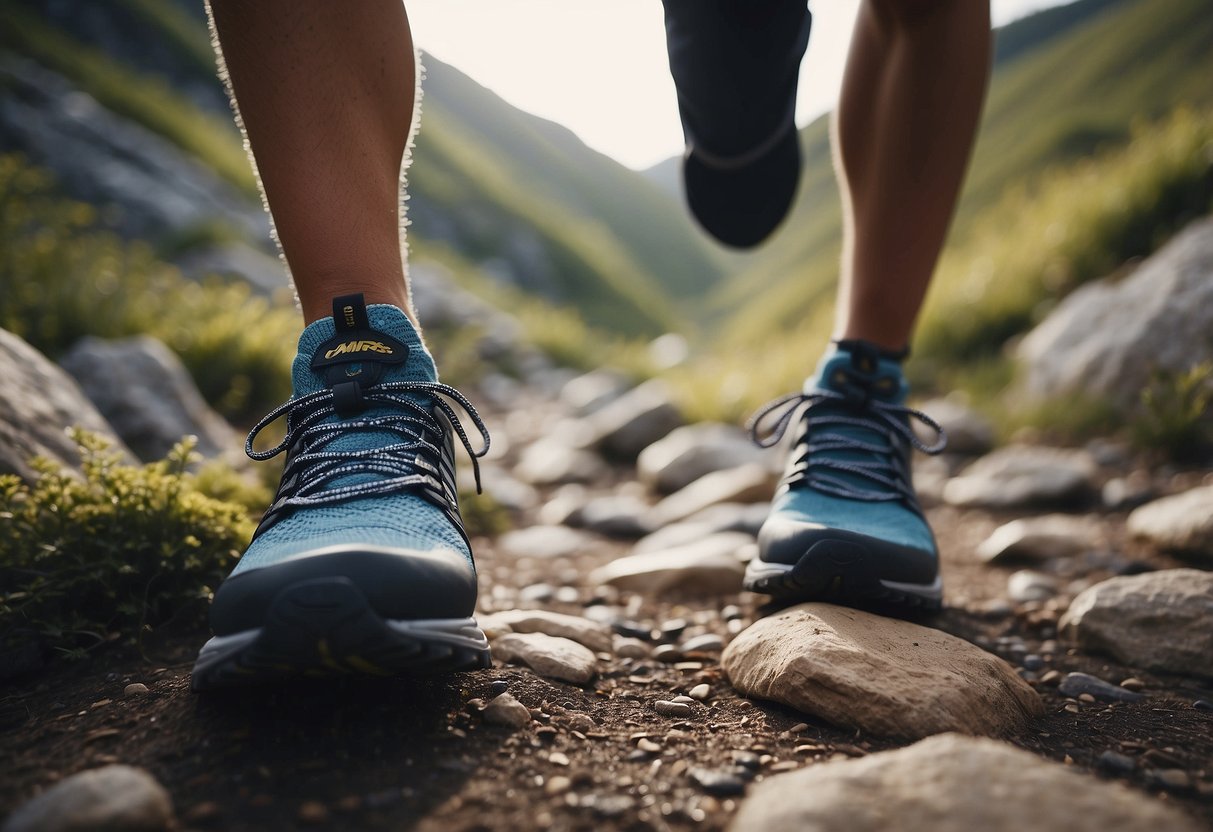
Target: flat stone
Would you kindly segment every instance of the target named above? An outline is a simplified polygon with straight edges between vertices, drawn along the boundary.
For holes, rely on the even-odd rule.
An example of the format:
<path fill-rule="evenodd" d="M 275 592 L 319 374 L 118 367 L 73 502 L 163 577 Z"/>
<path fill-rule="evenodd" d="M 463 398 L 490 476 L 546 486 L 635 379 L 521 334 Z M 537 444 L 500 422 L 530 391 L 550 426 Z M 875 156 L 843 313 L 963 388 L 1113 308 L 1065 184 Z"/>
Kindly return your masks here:
<path fill-rule="evenodd" d="M 753 443 L 740 427 L 718 423 L 697 423 L 677 428 L 665 437 L 644 449 L 637 458 L 637 472 L 641 482 L 662 493 L 669 494 L 679 490 L 707 474 L 748 464 L 766 465 L 770 455 Z"/>
<path fill-rule="evenodd" d="M 1145 829 L 1197 832 L 1202 826 L 1183 812 L 1144 793 L 1080 773 L 1004 743 L 988 739 L 948 734 L 923 740 L 911 746 L 858 758 L 815 765 L 769 777 L 755 786 L 728 827 L 731 832 L 831 832 L 884 832 L 892 828 L 938 832 L 1017 832 L 1062 829 L 1072 832 L 1127 832 Z"/>
<path fill-rule="evenodd" d="M 120 453 L 128 454 L 125 445 L 71 377 L 30 345 L 16 335 L 0 329 L 0 473 L 14 473 L 28 481 L 34 481 L 36 473 L 29 463 L 34 456 L 41 456 L 70 467 L 80 463 L 76 446 L 68 436 L 68 428 L 80 427 L 106 438 Z"/>
<path fill-rule="evenodd" d="M 1119 702 L 1137 702 L 1146 698 L 1144 694 L 1134 692 L 1122 687 L 1117 686 L 1089 674 L 1078 672 L 1070 672 L 1063 678 L 1058 688 L 1061 693 L 1069 697 L 1078 698 L 1084 694 L 1088 694 L 1096 699 Z"/>
<path fill-rule="evenodd" d="M 765 466 L 757 464 L 748 464 L 737 468 L 715 471 L 696 480 L 682 489 L 666 497 L 651 509 L 648 516 L 653 529 L 681 521 L 715 505 L 726 503 L 749 503 L 770 500 L 779 476 Z"/>
<path fill-rule="evenodd" d="M 659 380 L 651 380 L 622 395 L 586 418 L 586 433 L 583 446 L 597 450 L 609 457 L 628 462 L 635 461 L 642 450 L 665 436 L 684 422 L 684 418 L 674 403 L 668 387 Z"/>
<path fill-rule="evenodd" d="M 639 639 L 621 636 L 614 636 L 613 649 L 614 654 L 620 658 L 641 659 L 648 658 L 651 653 L 649 646 L 644 642 Z"/>
<path fill-rule="evenodd" d="M 562 525 L 535 525 L 508 531 L 497 538 L 496 547 L 499 552 L 511 557 L 531 557 L 545 559 L 572 556 L 594 548 L 598 542 L 592 534 Z"/>
<path fill-rule="evenodd" d="M 1047 600 L 1057 595 L 1059 588 L 1057 580 L 1049 575 L 1030 570 L 1019 570 L 1011 575 L 1008 579 L 1008 597 L 1018 603 Z"/>
<path fill-rule="evenodd" d="M 707 652 L 718 652 L 722 650 L 724 646 L 724 641 L 722 636 L 714 633 L 707 633 L 690 638 L 683 642 L 680 647 L 683 653 Z"/>
<path fill-rule="evenodd" d="M 711 536 L 696 543 L 664 551 L 632 555 L 617 559 L 593 571 L 590 576 L 591 583 L 612 585 L 620 589 L 658 594 L 674 591 L 696 594 L 732 594 L 741 590 L 744 567 L 736 554 L 744 547 L 752 544 L 752 538 L 744 533 L 731 532 Z"/>
<path fill-rule="evenodd" d="M 487 632 L 491 630 L 502 635 L 512 632 L 519 633 L 540 633 L 551 636 L 570 639 L 596 652 L 609 652 L 612 648 L 613 634 L 608 626 L 581 617 L 542 610 L 527 610 L 515 609 L 496 613 L 478 618 L 480 625 Z"/>
<path fill-rule="evenodd" d="M 979 459 L 945 484 L 942 495 L 945 502 L 956 506 L 1008 509 L 1037 505 L 1053 505 L 1070 503 L 1085 497 L 1091 490 L 1096 467 L 1087 452 L 1023 445 L 1011 445 L 999 449 Z"/>
<path fill-rule="evenodd" d="M 597 672 L 595 655 L 588 648 L 569 639 L 536 633 L 512 633 L 501 636 L 493 642 L 492 649 L 494 657 L 506 662 L 517 661 L 527 665 L 539 675 L 577 684 L 585 684 L 592 680 Z"/>
<path fill-rule="evenodd" d="M 587 416 L 599 410 L 625 393 L 631 385 L 626 378 L 616 372 L 605 369 L 597 369 L 572 379 L 564 384 L 559 395 L 560 401 L 568 407 L 578 416 Z"/>
<path fill-rule="evenodd" d="M 592 483 L 604 477 L 608 471 L 607 466 L 599 456 L 585 449 L 574 448 L 557 438 L 543 438 L 524 448 L 513 473 L 522 481 L 533 485 L 546 486 L 573 483 Z"/>
<path fill-rule="evenodd" d="M 1059 621 L 1059 634 L 1071 644 L 1085 651 L 1107 654 L 1129 666 L 1213 679 L 1213 573 L 1194 569 L 1169 569 L 1144 574 L 1111 578 L 1082 591 Z"/>
<path fill-rule="evenodd" d="M 728 771 L 722 771 L 700 768 L 690 769 L 689 778 L 703 792 L 717 796 L 734 796 L 744 794 L 746 786 L 745 780 Z"/>
<path fill-rule="evenodd" d="M 571 524 L 608 537 L 627 539 L 637 539 L 653 532 L 654 527 L 648 516 L 649 506 L 642 500 L 632 495 L 606 495 L 590 499 L 584 504 L 574 517 L 570 518 Z"/>
<path fill-rule="evenodd" d="M 509 693 L 501 693 L 489 702 L 481 714 L 487 723 L 518 728 L 531 724 L 532 718 L 529 709 Z"/>
<path fill-rule="evenodd" d="M 1134 510 L 1128 517 L 1127 528 L 1134 537 L 1147 540 L 1163 550 L 1206 564 L 1213 565 L 1213 484 L 1153 501 Z"/>
<path fill-rule="evenodd" d="M 755 537 L 771 509 L 769 502 L 747 504 L 737 503 L 720 503 L 699 511 L 682 521 L 665 525 L 638 541 L 632 549 L 633 553 L 659 551 L 695 542 L 714 534 L 730 531 L 742 531 Z"/>
<path fill-rule="evenodd" d="M 735 638 L 724 651 L 721 664 L 734 687 L 744 695 L 773 700 L 847 728 L 854 728 L 880 735 L 916 738 L 946 731 L 998 735 L 1024 727 L 1027 720 L 1044 712 L 1039 696 L 1003 660 L 963 640 L 934 629 L 857 610 L 821 603 L 806 603 L 758 621 Z"/>
<path fill-rule="evenodd" d="M 76 774 L 66 778 L 17 809 L 4 825 L 3 832 L 155 832 L 172 828 L 174 824 L 173 806 L 169 794 L 152 775 L 145 770 L 124 765 L 109 765 Z"/>
<path fill-rule="evenodd" d="M 690 717 L 694 712 L 689 704 L 661 700 L 654 703 L 654 710 L 658 713 L 665 716 L 680 717 Z"/>
<path fill-rule="evenodd" d="M 1042 561 L 1079 555 L 1089 550 L 1095 541 L 1098 528 L 1091 518 L 1084 515 L 1051 514 L 1013 520 L 998 527 L 976 550 L 978 557 L 983 561 L 997 563 L 1017 561 Z"/>

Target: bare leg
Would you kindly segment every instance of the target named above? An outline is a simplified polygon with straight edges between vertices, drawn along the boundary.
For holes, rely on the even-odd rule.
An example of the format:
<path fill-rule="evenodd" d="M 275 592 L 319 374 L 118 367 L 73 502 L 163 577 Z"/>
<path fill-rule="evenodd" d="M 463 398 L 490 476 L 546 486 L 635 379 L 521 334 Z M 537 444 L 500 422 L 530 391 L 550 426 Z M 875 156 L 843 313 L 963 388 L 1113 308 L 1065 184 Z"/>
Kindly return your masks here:
<path fill-rule="evenodd" d="M 845 230 L 842 277 L 835 329 L 836 338 L 861 338 L 893 350 L 906 347 L 948 229 L 973 143 L 989 72 L 991 36 L 988 0 L 864 0 L 856 25 L 834 128 L 835 165 L 843 195 Z"/>
<path fill-rule="evenodd" d="M 411 317 L 400 239 L 400 171 L 413 116 L 416 66 L 408 20 L 401 0 L 361 0 L 354 6 L 329 0 L 210 0 L 209 6 L 232 87 L 280 241 L 290 266 L 307 323 L 330 314 L 332 296 L 361 291 L 369 303 L 391 303 Z"/>

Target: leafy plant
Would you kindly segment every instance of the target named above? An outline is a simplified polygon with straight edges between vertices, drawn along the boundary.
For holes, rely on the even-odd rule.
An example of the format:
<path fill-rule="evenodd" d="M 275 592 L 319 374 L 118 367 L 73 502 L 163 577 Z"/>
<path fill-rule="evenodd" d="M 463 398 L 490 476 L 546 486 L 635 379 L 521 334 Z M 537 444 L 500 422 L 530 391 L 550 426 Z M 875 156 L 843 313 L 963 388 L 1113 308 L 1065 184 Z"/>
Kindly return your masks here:
<path fill-rule="evenodd" d="M 72 435 L 80 450 L 82 476 L 43 459 L 34 460 L 38 478 L 29 486 L 13 475 L 0 476 L 0 630 L 8 640 L 20 631 L 34 631 L 53 649 L 74 656 L 116 635 L 126 639 L 169 621 L 200 622 L 209 593 L 227 575 L 254 528 L 246 508 L 205 495 L 187 468 L 195 458 L 192 440 L 179 443 L 164 460 L 141 466 L 125 465 L 103 438 L 77 430 Z"/>
<path fill-rule="evenodd" d="M 1163 451 L 1172 459 L 1189 461 L 1213 449 L 1213 361 L 1205 361 L 1179 372 L 1156 372 L 1141 397 L 1141 413 L 1132 424 L 1134 440 L 1141 446 Z"/>

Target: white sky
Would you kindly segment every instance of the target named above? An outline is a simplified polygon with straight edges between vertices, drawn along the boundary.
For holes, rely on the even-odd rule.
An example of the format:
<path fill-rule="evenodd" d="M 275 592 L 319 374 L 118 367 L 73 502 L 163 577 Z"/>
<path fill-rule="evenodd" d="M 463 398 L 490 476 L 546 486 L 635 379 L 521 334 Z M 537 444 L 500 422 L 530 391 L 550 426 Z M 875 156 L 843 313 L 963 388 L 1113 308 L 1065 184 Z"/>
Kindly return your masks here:
<path fill-rule="evenodd" d="M 406 0 L 416 44 L 456 67 L 519 108 L 563 124 L 591 146 L 633 168 L 642 169 L 682 151 L 682 137 L 665 50 L 661 0 Z M 817 0 L 811 4 L 814 20 L 809 50 L 802 66 L 797 119 L 802 126 L 832 107 L 839 89 L 851 27 L 860 0 Z M 1038 9 L 1061 4 L 1062 0 L 993 0 L 994 21 L 997 26 Z"/>

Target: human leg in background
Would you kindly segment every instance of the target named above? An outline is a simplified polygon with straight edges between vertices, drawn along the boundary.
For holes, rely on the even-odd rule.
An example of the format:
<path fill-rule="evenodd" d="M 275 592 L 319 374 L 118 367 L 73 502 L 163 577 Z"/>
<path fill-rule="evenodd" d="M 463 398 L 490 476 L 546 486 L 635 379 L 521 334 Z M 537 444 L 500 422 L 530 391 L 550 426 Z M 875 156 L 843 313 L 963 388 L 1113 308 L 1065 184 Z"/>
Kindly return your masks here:
<path fill-rule="evenodd" d="M 471 405 L 455 390 L 441 383 L 409 308 L 400 237 L 400 171 L 413 118 L 416 67 L 407 17 L 400 0 L 368 0 L 353 6 L 321 0 L 214 0 L 209 4 L 234 93 L 286 259 L 291 267 L 306 320 L 293 370 L 294 396 L 255 427 L 249 439 L 250 456 L 261 460 L 286 452 L 282 483 L 245 553 L 215 595 L 209 616 L 215 636 L 204 646 L 193 670 L 195 690 L 241 684 L 303 673 L 354 673 L 385 675 L 419 669 L 487 667 L 488 642 L 473 620 L 477 589 L 475 568 L 457 504 L 453 433 L 474 460 L 487 451 L 487 433 Z M 286 416 L 287 436 L 268 452 L 250 450 L 261 429 Z M 459 424 L 456 409 L 463 409 L 484 439 L 484 448 L 475 451 Z"/>
<path fill-rule="evenodd" d="M 865 0 L 859 12 L 834 132 L 836 165 L 842 190 L 846 230 L 835 343 L 803 390 L 761 411 L 755 421 L 756 437 L 768 421 L 775 422 L 769 441 L 777 441 L 789 427 L 795 431 L 790 461 L 759 539 L 760 554 L 747 568 L 746 587 L 787 599 L 815 599 L 933 609 L 943 600 L 937 546 L 911 485 L 909 450 L 939 452 L 944 441 L 925 445 L 910 430 L 911 417 L 938 429 L 928 418 L 905 407 L 907 388 L 900 364 L 945 237 L 974 138 L 989 69 L 989 8 L 986 0 Z"/>

